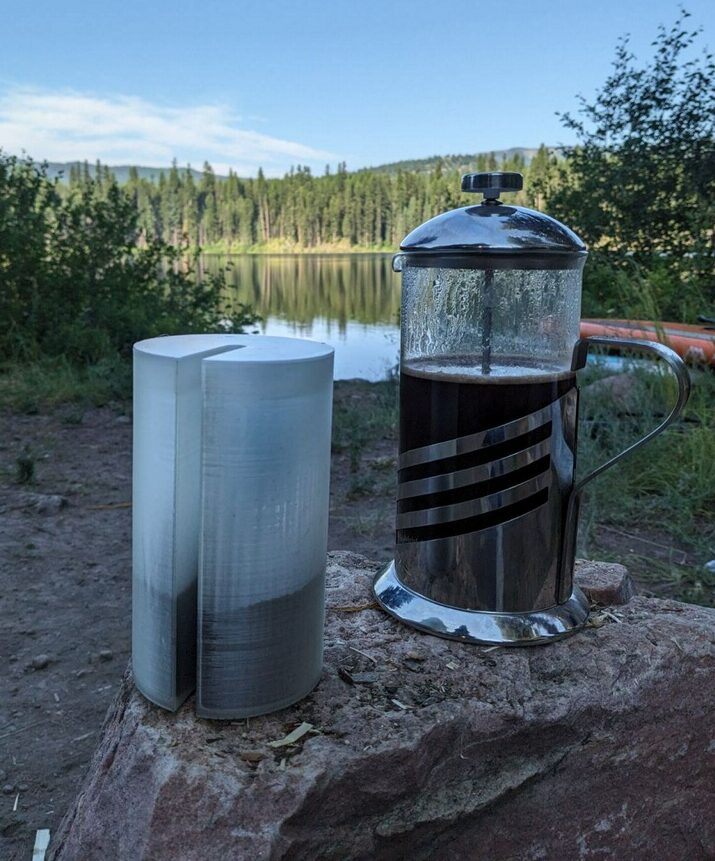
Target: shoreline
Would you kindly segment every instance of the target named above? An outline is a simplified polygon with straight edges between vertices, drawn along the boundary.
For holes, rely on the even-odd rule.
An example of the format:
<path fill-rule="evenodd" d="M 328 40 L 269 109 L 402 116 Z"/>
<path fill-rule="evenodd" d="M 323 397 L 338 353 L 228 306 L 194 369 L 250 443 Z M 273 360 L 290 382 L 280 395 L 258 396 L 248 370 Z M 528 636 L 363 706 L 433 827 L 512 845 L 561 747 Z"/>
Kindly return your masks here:
<path fill-rule="evenodd" d="M 321 256 L 376 255 L 385 256 L 397 253 L 399 249 L 395 248 L 346 247 L 338 245 L 333 246 L 323 245 L 311 248 L 266 247 L 262 248 L 251 246 L 247 248 L 243 246 L 234 247 L 230 246 L 207 245 L 194 248 L 193 251 L 197 251 L 203 256 Z"/>

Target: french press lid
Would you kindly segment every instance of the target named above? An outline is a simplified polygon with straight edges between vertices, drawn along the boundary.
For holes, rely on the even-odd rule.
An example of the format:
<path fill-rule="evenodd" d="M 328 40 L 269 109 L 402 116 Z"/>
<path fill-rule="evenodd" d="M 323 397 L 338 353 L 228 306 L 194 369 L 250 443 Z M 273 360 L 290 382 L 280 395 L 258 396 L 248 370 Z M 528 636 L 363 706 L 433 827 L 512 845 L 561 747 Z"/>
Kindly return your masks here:
<path fill-rule="evenodd" d="M 461 189 L 466 192 L 481 192 L 483 196 L 481 203 L 452 210 L 432 218 L 409 233 L 400 246 L 402 252 L 395 261 L 395 268 L 399 270 L 403 265 L 466 268 L 568 269 L 580 267 L 587 252 L 586 245 L 573 231 L 555 219 L 543 213 L 523 207 L 506 204 L 500 200 L 500 193 L 519 191 L 523 186 L 522 174 L 514 172 L 483 172 L 465 174 L 462 178 Z"/>

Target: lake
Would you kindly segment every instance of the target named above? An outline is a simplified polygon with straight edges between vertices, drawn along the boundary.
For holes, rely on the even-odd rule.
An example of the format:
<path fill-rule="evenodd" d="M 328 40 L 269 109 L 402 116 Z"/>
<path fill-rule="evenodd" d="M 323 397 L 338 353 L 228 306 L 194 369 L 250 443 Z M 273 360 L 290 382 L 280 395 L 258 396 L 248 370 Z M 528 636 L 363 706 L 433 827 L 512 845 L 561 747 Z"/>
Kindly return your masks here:
<path fill-rule="evenodd" d="M 208 273 L 229 265 L 227 278 L 234 300 L 251 305 L 264 319 L 256 327 L 262 334 L 312 339 L 330 344 L 335 348 L 335 379 L 363 378 L 372 381 L 384 379 L 397 364 L 399 352 L 399 336 L 400 276 L 391 271 L 391 254 L 356 254 L 312 255 L 203 255 L 202 265 Z"/>

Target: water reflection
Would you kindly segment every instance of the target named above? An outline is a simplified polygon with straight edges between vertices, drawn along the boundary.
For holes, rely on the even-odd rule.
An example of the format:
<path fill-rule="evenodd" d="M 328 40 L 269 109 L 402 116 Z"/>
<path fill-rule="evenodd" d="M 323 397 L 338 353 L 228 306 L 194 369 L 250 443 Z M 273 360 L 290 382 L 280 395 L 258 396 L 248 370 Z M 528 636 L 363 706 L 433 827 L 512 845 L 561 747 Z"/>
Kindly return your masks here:
<path fill-rule="evenodd" d="M 227 279 L 232 289 L 235 300 L 250 304 L 264 318 L 258 329 L 264 334 L 311 338 L 329 343 L 336 348 L 335 379 L 360 377 L 371 380 L 382 379 L 396 363 L 399 347 L 398 317 L 401 280 L 391 270 L 391 254 L 341 255 L 205 255 L 202 262 L 207 272 L 231 264 Z"/>

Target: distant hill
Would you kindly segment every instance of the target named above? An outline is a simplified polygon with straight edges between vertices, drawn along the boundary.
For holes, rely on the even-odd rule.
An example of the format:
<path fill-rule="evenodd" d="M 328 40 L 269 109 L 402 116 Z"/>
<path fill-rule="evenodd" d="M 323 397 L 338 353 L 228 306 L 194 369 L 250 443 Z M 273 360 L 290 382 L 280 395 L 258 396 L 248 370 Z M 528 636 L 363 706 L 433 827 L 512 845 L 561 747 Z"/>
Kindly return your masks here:
<path fill-rule="evenodd" d="M 428 173 L 432 171 L 439 165 L 445 170 L 455 170 L 466 171 L 474 168 L 475 163 L 480 156 L 494 156 L 499 163 L 520 155 L 528 166 L 539 149 L 532 147 L 512 147 L 512 148 L 472 154 L 457 154 L 441 156 L 436 155 L 420 159 L 404 160 L 361 169 L 352 172 L 372 172 L 393 174 L 401 171 L 405 172 Z M 48 166 L 48 176 L 53 179 L 59 176 L 66 182 L 72 167 L 81 167 L 83 162 L 68 162 L 64 163 L 50 162 Z M 140 178 L 158 182 L 160 175 L 169 173 L 170 167 L 158 167 L 136 166 Z M 116 165 L 108 167 L 121 185 L 128 181 L 130 165 Z M 189 169 L 195 181 L 199 180 L 203 174 L 200 170 Z M 95 163 L 88 163 L 89 176 L 94 176 L 96 169 Z M 549 148 L 557 157 L 561 156 L 561 148 Z M 184 174 L 188 168 L 180 166 L 179 171 Z M 217 179 L 225 179 L 225 176 L 217 174 Z"/>
<path fill-rule="evenodd" d="M 480 156 L 488 156 L 493 155 L 499 163 L 520 156 L 524 159 L 525 165 L 529 164 L 538 151 L 536 147 L 511 147 L 513 148 L 470 154 L 460 154 L 441 156 L 436 155 L 426 158 L 400 161 L 363 169 L 374 172 L 395 173 L 399 171 L 425 173 L 431 172 L 439 165 L 445 170 L 455 170 L 465 171 L 474 168 L 474 164 Z M 549 147 L 549 151 L 558 156 L 562 155 L 560 148 Z"/>
<path fill-rule="evenodd" d="M 53 179 L 59 176 L 66 182 L 72 167 L 81 167 L 83 162 L 68 162 L 64 163 L 48 162 L 48 176 Z M 155 167 L 137 166 L 137 170 L 140 177 L 157 183 L 161 174 L 168 174 L 170 167 Z M 109 166 L 109 170 L 113 173 L 120 185 L 128 181 L 130 165 Z M 94 177 L 96 170 L 96 163 L 87 163 L 90 176 Z M 192 176 L 196 180 L 200 179 L 202 175 L 201 170 L 191 169 Z M 185 167 L 178 168 L 182 174 L 186 171 Z M 216 176 L 220 179 L 226 177 Z"/>

